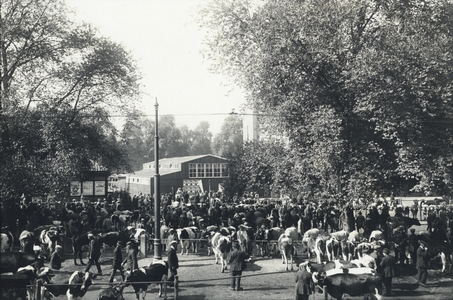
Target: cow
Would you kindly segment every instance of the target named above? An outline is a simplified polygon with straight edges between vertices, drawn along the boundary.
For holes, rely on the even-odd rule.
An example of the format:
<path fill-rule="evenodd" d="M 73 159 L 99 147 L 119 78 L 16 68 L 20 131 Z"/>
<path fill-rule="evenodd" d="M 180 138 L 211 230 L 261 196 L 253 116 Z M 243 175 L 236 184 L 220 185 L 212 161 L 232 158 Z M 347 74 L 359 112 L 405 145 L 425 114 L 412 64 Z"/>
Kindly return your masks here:
<path fill-rule="evenodd" d="M 34 254 L 34 248 L 35 238 L 32 232 L 25 230 L 23 231 L 22 231 L 19 237 L 20 249 L 21 252 L 24 252 L 30 254 Z"/>
<path fill-rule="evenodd" d="M 118 284 L 120 285 L 111 286 L 101 291 L 101 292 L 98 296 L 97 300 L 124 300 L 122 293 L 125 286 L 124 284 Z"/>
<path fill-rule="evenodd" d="M 57 297 L 63 295 L 67 296 L 68 300 L 72 300 L 75 298 L 80 298 L 84 296 L 88 289 L 91 285 L 93 281 L 96 277 L 96 274 L 90 272 L 74 271 L 68 279 L 67 274 L 63 273 L 56 273 L 52 279 L 50 284 L 44 284 L 44 289 L 51 295 L 47 299 L 51 300 L 51 297 Z"/>
<path fill-rule="evenodd" d="M 327 255 L 327 259 L 330 261 L 334 260 L 339 258 L 340 250 L 341 250 L 340 243 L 337 239 L 331 237 L 326 241 L 325 242 L 326 251 Z"/>
<path fill-rule="evenodd" d="M 14 237 L 10 231 L 4 229 L 3 228 L 1 232 L 0 243 L 0 253 L 3 253 L 9 251 L 13 251 L 14 241 Z"/>
<path fill-rule="evenodd" d="M 343 255 L 343 259 L 347 260 L 347 249 L 346 251 L 347 241 L 349 236 L 349 232 L 345 231 L 346 230 L 342 230 L 340 231 L 334 232 L 330 234 L 331 238 L 335 240 L 338 244 L 339 245 L 339 249 L 341 249 L 341 254 Z M 338 252 L 337 255 L 338 257 Z"/>
<path fill-rule="evenodd" d="M 231 237 L 223 231 L 222 230 L 219 232 L 215 233 L 212 239 L 211 240 L 211 246 L 213 250 L 215 257 L 215 264 L 218 264 L 218 260 L 220 260 L 221 266 L 221 272 L 224 273 L 224 272 L 227 268 L 227 256 L 231 249 L 232 244 Z"/>
<path fill-rule="evenodd" d="M 315 276 L 318 284 L 327 288 L 327 293 L 332 297 L 338 300 L 342 300 L 343 294 L 347 294 L 351 296 L 362 296 L 376 293 L 381 287 L 382 283 L 382 279 L 380 276 L 371 274 L 349 274 L 348 271 L 350 269 L 343 269 L 341 274 L 335 274 L 327 277 L 325 273 L 320 273 Z"/>
<path fill-rule="evenodd" d="M 3 252 L 9 251 L 13 251 L 14 241 L 14 235 L 9 231 L 9 227 L 7 226 L 1 228 L 1 236 L 0 241 L 1 239 L 0 251 Z"/>
<path fill-rule="evenodd" d="M 15 273 L 20 267 L 24 267 L 30 265 L 39 259 L 34 254 L 30 254 L 22 252 L 5 252 L 0 255 L 0 273 L 12 272 Z"/>
<path fill-rule="evenodd" d="M 282 256 L 282 263 L 286 264 L 286 271 L 288 271 L 288 256 L 291 262 L 291 270 L 293 270 L 293 263 L 294 249 L 293 242 L 292 238 L 284 233 L 279 238 L 277 243 L 278 245 L 278 249 L 279 249 Z"/>
<path fill-rule="evenodd" d="M 65 230 L 63 226 L 56 226 L 52 225 L 52 226 L 47 229 L 47 228 L 44 229 L 40 231 L 39 235 L 36 235 L 36 229 L 35 232 L 35 236 L 39 237 L 39 243 L 41 244 L 43 253 L 49 258 L 50 258 L 50 256 L 55 250 L 56 245 L 62 245 L 63 243 L 62 239 L 65 234 Z"/>
<path fill-rule="evenodd" d="M 85 264 L 82 259 L 82 254 L 84 246 L 88 246 L 90 241 L 88 237 L 88 233 L 87 233 L 80 235 L 76 236 L 72 236 L 73 255 L 74 265 L 78 265 L 76 260 L 79 258 L 81 265 L 85 265 Z"/>
<path fill-rule="evenodd" d="M 106 244 L 110 247 L 116 246 L 118 241 L 121 241 L 124 245 L 130 240 L 130 236 L 126 233 L 122 231 L 113 231 L 115 232 L 110 232 L 102 234 L 99 239 L 102 244 Z"/>
<path fill-rule="evenodd" d="M 34 299 L 34 295 L 36 294 L 36 290 L 35 289 L 37 285 L 37 281 L 40 280 L 46 283 L 50 283 L 50 279 L 49 275 L 50 269 L 46 267 L 40 267 L 34 264 L 23 267 L 22 267 L 18 269 L 16 274 L 21 274 L 26 276 L 27 278 L 27 285 L 32 286 L 32 288 L 27 288 L 27 299 Z M 42 266 L 43 264 L 45 262 L 42 262 Z"/>
<path fill-rule="evenodd" d="M 199 235 L 199 230 L 197 227 L 193 226 L 192 227 L 188 227 L 180 228 L 176 229 L 178 239 L 180 242 L 182 250 L 181 251 L 181 255 L 183 255 L 185 250 L 187 255 L 188 254 L 190 245 L 192 245 L 193 251 L 193 252 L 197 252 L 198 251 L 196 241 Z"/>
<path fill-rule="evenodd" d="M 272 255 L 277 254 L 278 246 L 278 240 L 280 236 L 284 233 L 283 229 L 279 227 L 272 227 L 274 228 L 267 229 L 265 232 L 265 239 L 268 243 L 269 256 L 270 255 Z"/>
<path fill-rule="evenodd" d="M 142 299 L 143 300 L 145 299 L 149 283 L 142 283 L 151 281 L 155 282 L 166 281 L 168 277 L 168 266 L 167 262 L 163 261 L 156 261 L 147 267 L 143 267 L 130 271 L 125 271 L 125 282 L 126 286 L 132 285 L 138 300 Z M 162 295 L 162 284 L 159 284 L 159 297 L 163 296 Z"/>

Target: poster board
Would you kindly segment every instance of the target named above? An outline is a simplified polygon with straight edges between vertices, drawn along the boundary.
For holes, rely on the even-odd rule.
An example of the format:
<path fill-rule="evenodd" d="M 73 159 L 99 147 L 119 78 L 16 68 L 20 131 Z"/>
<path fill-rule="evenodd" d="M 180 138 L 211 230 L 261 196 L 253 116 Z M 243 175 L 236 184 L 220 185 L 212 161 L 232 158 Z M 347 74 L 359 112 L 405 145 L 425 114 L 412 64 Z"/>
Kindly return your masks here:
<path fill-rule="evenodd" d="M 97 196 L 105 196 L 105 181 L 95 181 L 94 183 L 95 187 L 94 194 Z"/>
<path fill-rule="evenodd" d="M 70 184 L 70 196 L 81 196 L 82 191 L 81 186 L 81 182 L 79 181 L 71 181 Z"/>
<path fill-rule="evenodd" d="M 86 196 L 92 196 L 94 194 L 93 187 L 93 181 L 83 181 L 83 185 L 82 183 L 83 189 L 83 195 Z"/>

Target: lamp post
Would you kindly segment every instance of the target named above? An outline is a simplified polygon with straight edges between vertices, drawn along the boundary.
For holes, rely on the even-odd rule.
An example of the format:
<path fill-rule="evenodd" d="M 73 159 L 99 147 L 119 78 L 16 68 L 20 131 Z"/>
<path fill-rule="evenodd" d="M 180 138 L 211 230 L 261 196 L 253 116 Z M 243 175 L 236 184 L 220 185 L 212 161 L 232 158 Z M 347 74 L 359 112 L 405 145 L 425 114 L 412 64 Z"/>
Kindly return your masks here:
<path fill-rule="evenodd" d="M 158 124 L 158 105 L 156 97 L 155 108 L 155 147 L 154 151 L 155 161 L 154 190 L 154 218 L 155 224 L 154 229 L 155 227 L 154 250 L 154 257 L 153 255 L 154 260 L 162 260 L 162 250 L 160 228 L 160 206 L 161 201 L 160 196 L 160 186 L 159 163 L 159 147 Z"/>

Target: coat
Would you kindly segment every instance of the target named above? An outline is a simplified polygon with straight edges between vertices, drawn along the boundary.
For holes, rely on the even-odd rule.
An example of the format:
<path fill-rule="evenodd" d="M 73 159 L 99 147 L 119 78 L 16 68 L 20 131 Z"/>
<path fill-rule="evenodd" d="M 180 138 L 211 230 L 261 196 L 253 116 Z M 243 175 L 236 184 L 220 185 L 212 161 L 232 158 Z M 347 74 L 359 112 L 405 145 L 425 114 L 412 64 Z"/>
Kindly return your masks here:
<path fill-rule="evenodd" d="M 101 254 L 101 244 L 98 238 L 95 238 L 91 240 L 89 244 L 89 257 L 93 260 L 97 260 L 100 258 Z"/>
<path fill-rule="evenodd" d="M 122 261 L 123 261 L 122 254 L 122 250 L 121 246 L 116 246 L 113 253 L 113 266 L 118 268 L 121 267 Z"/>
<path fill-rule="evenodd" d="M 172 247 L 170 247 L 170 249 L 168 252 L 168 261 L 167 259 L 169 269 L 174 272 L 175 271 L 179 268 L 179 261 L 177 256 L 176 249 Z"/>
<path fill-rule="evenodd" d="M 247 257 L 246 253 L 238 249 L 234 249 L 229 255 L 228 264 L 229 262 L 231 271 L 242 271 L 243 269 L 243 264 L 245 260 Z"/>
<path fill-rule="evenodd" d="M 390 255 L 387 255 L 382 258 L 380 265 L 383 269 L 383 276 L 386 277 L 395 277 L 394 268 L 396 261 L 395 257 Z"/>
<path fill-rule="evenodd" d="M 296 274 L 296 280 L 295 278 L 296 286 L 296 293 L 299 294 L 304 295 L 308 295 L 312 294 L 312 285 L 313 283 L 312 278 L 312 274 L 307 271 L 304 268 L 303 270 L 299 270 Z"/>
<path fill-rule="evenodd" d="M 428 250 L 425 250 L 420 247 L 417 250 L 417 256 L 416 267 L 418 268 L 427 269 L 428 267 L 429 256 L 428 255 Z"/>

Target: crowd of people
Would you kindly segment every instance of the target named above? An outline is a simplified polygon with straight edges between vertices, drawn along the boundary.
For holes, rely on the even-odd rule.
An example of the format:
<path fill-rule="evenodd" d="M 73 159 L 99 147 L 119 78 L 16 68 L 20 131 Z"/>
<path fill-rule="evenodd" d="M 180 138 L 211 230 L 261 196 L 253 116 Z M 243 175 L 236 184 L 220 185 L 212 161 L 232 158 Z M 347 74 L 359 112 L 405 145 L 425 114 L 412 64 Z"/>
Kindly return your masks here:
<path fill-rule="evenodd" d="M 391 293 L 391 279 L 394 275 L 393 265 L 398 264 L 417 267 L 419 282 L 426 283 L 429 256 L 428 249 L 412 227 L 408 232 L 408 227 L 400 226 L 389 226 L 389 219 L 391 224 L 405 223 L 404 218 L 417 217 L 414 205 L 404 207 L 391 200 L 379 199 L 367 202 L 363 201 L 346 201 L 287 199 L 260 199 L 254 194 L 243 197 L 236 196 L 228 200 L 223 198 L 221 194 L 208 192 L 191 196 L 179 189 L 174 193 L 162 195 L 161 206 L 161 224 L 173 230 L 173 236 L 168 237 L 168 259 L 171 280 L 177 273 L 178 263 L 176 252 L 178 240 L 174 233 L 175 229 L 194 226 L 202 230 L 211 226 L 237 228 L 243 224 L 250 230 L 252 239 L 258 239 L 259 233 L 271 228 L 283 228 L 296 227 L 301 236 L 307 231 L 313 228 L 319 228 L 328 233 L 344 230 L 349 233 L 357 232 L 363 240 L 368 240 L 373 231 L 379 230 L 387 244 L 381 249 L 383 257 L 378 267 L 382 270 L 385 288 Z M 91 202 L 83 198 L 70 201 L 36 203 L 27 199 L 17 200 L 13 216 L 5 214 L 6 208 L 2 207 L 2 226 L 6 226 L 17 234 L 25 230 L 33 231 L 37 227 L 48 224 L 60 224 L 65 227 L 68 236 L 89 232 L 105 233 L 113 231 L 123 231 L 133 223 L 135 228 L 143 228 L 149 233 L 151 240 L 154 232 L 154 201 L 150 195 L 137 194 L 131 197 L 124 193 Z M 436 232 L 449 242 L 451 255 L 453 224 L 453 208 L 444 203 L 427 210 L 428 232 Z M 118 271 L 124 281 L 124 266 L 126 262 L 130 270 L 138 268 L 137 258 L 138 246 L 132 237 L 125 245 L 118 241 L 113 252 L 113 270 L 109 279 L 112 283 Z M 241 262 L 254 253 L 240 252 L 236 242 L 229 260 L 233 276 L 231 289 L 241 290 L 240 276 L 244 266 Z M 89 233 L 89 260 L 86 270 L 90 270 L 92 266 L 96 266 L 98 273 L 103 274 L 99 261 L 102 247 L 96 235 Z M 306 295 L 311 293 L 305 282 L 310 266 L 303 263 L 297 277 L 297 294 Z M 51 255 L 51 268 L 60 269 L 63 257 L 62 250 L 59 246 Z M 121 221 L 113 217 L 124 213 L 128 211 L 128 219 Z M 121 249 L 126 245 L 126 259 L 123 258 Z M 417 211 L 422 205 L 417 203 Z"/>

